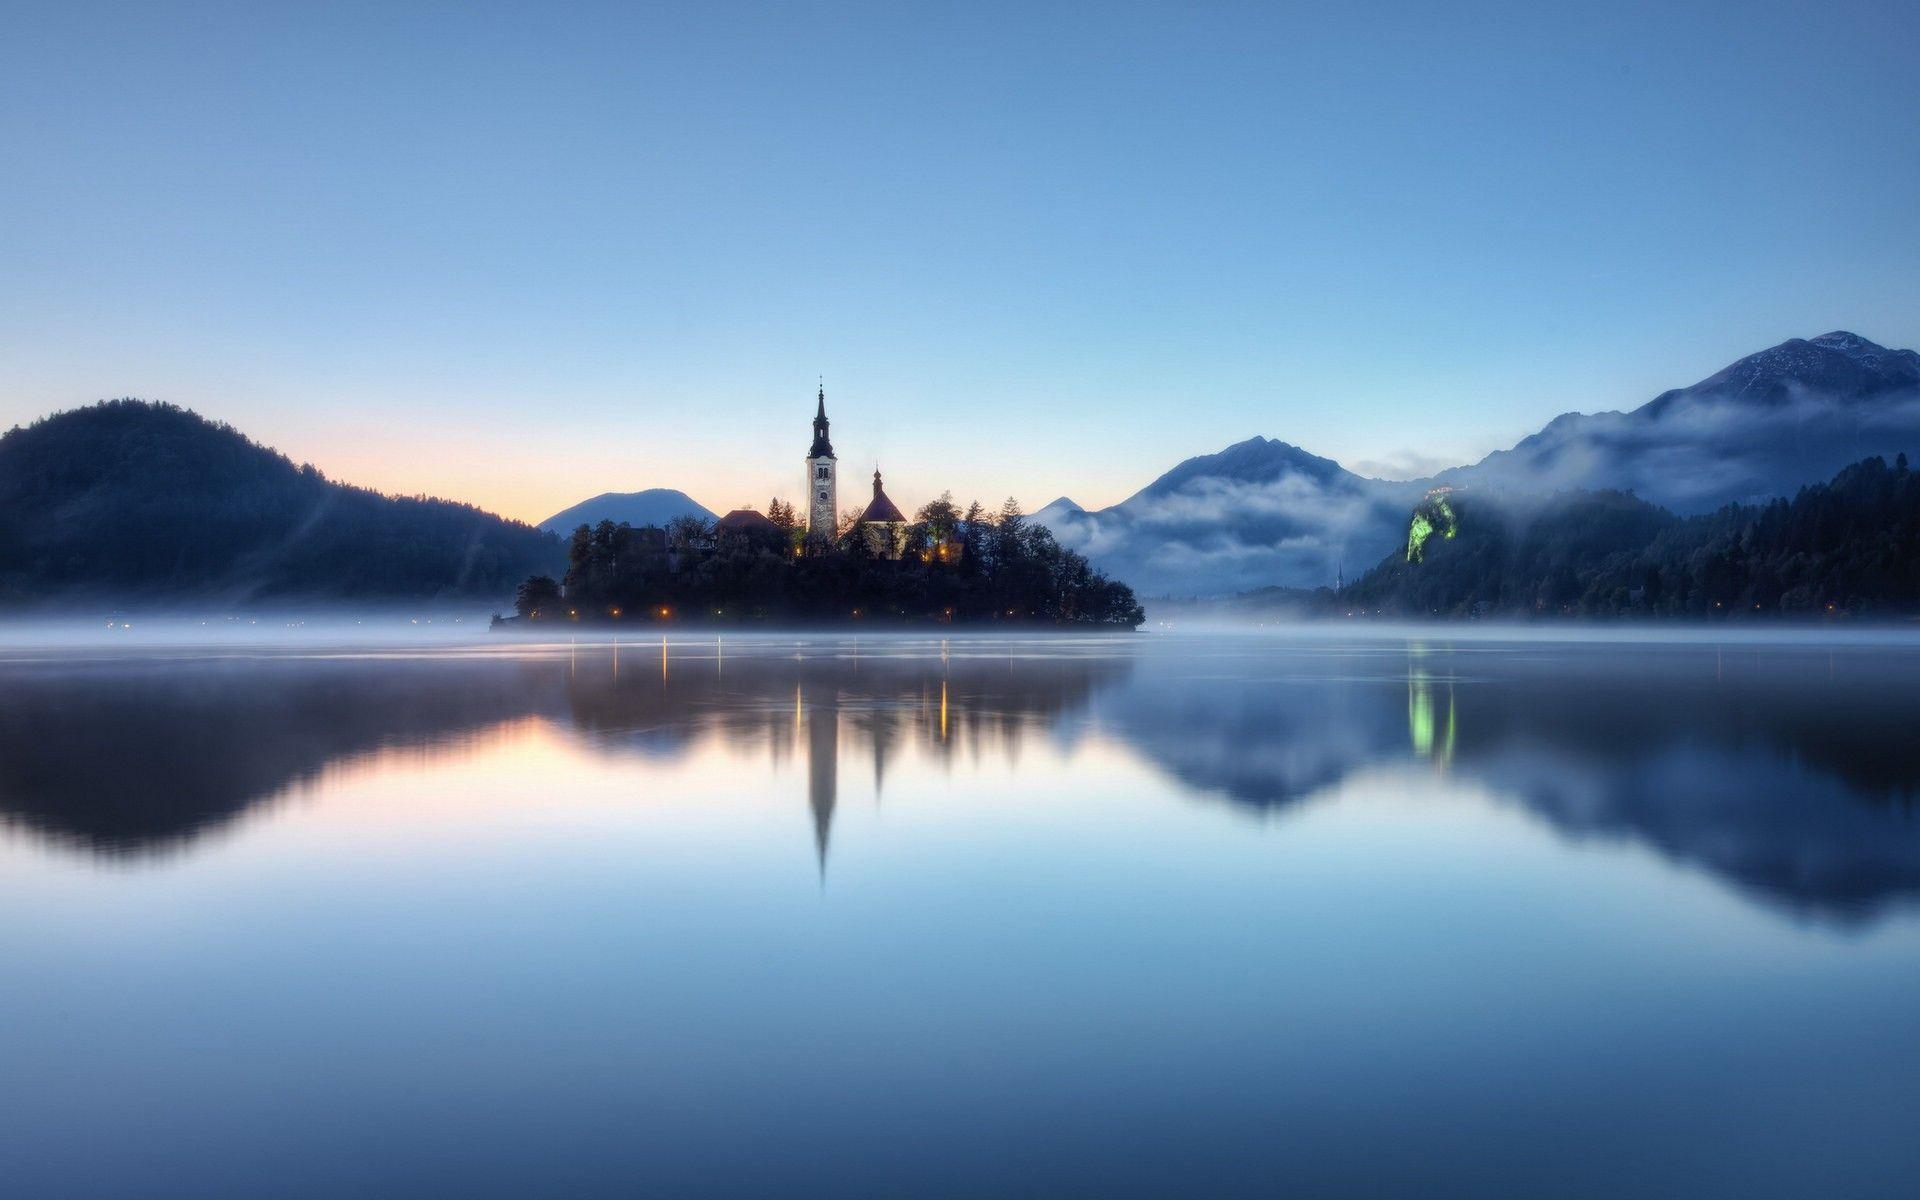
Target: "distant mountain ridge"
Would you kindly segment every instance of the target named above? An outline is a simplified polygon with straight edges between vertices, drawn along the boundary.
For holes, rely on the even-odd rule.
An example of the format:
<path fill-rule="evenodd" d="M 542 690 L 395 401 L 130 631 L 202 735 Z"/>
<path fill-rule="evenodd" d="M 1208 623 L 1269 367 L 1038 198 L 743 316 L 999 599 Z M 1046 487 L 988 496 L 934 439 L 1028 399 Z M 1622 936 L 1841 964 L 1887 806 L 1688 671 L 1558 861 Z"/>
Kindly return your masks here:
<path fill-rule="evenodd" d="M 1372 480 L 1287 443 L 1259 436 L 1183 462 L 1117 505 L 1092 512 L 1057 502 L 1033 515 L 1067 544 L 1149 596 L 1217 595 L 1265 586 L 1319 587 L 1376 562 L 1405 536 L 1405 515 L 1426 489 L 1439 484 L 1542 496 L 1567 489 L 1624 491 L 1683 515 L 1788 495 L 1869 456 L 1920 455 L 1920 354 L 1883 347 L 1855 333 L 1837 331 L 1809 339 L 1795 338 L 1741 359 L 1688 387 L 1670 390 L 1632 411 L 1561 415 L 1514 446 L 1424 480 Z"/>
<path fill-rule="evenodd" d="M 664 527 L 679 517 L 690 516 L 711 521 L 716 515 L 681 491 L 665 488 L 651 488 L 631 493 L 603 493 L 569 507 L 539 523 L 539 528 L 565 537 L 581 524 L 592 526 L 606 520 L 638 527 L 650 525 Z"/>
<path fill-rule="evenodd" d="M 1094 512 L 1053 503 L 1032 516 L 1062 541 L 1145 595 L 1198 595 L 1245 590 L 1285 579 L 1297 587 L 1331 583 L 1342 567 L 1374 562 L 1403 531 L 1405 513 L 1425 485 L 1367 479 L 1291 444 L 1256 436 L 1218 452 L 1187 459 L 1120 503 Z"/>
<path fill-rule="evenodd" d="M 506 601 L 527 573 L 552 569 L 565 559 L 557 538 L 466 504 L 423 497 L 398 497 L 337 483 L 230 428 L 173 405 L 116 399 L 61 413 L 0 435 L 0 600 L 31 603 L 77 596 L 135 603 L 184 601 L 240 604 L 284 600 L 394 601 L 467 598 Z"/>
<path fill-rule="evenodd" d="M 1546 493 L 1564 488 L 1623 490 L 1683 514 L 1708 511 L 1729 503 L 1756 503 L 1829 478 L 1841 468 L 1868 456 L 1920 451 L 1920 356 L 1911 350 L 1890 350 L 1856 334 L 1838 330 L 1812 339 L 1793 339 L 1744 358 L 1689 387 L 1670 390 L 1632 411 L 1563 415 L 1509 449 L 1492 453 L 1478 463 L 1439 473 L 1436 482 Z"/>

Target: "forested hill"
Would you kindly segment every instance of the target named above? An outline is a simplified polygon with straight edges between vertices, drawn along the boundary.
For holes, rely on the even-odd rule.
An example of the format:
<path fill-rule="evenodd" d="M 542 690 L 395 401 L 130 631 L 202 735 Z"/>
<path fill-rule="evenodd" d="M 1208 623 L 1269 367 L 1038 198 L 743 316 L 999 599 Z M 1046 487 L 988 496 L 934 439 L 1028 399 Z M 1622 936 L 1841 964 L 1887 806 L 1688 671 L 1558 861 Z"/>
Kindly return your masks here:
<path fill-rule="evenodd" d="M 1806 615 L 1909 616 L 1920 614 L 1920 478 L 1902 454 L 1892 465 L 1875 456 L 1844 469 L 1830 482 L 1802 488 L 1794 497 L 1759 505 L 1732 505 L 1685 519 L 1621 492 L 1568 492 L 1543 500 L 1468 490 L 1431 496 L 1411 515 L 1409 543 L 1340 594 L 1321 593 L 1337 610 L 1405 615 L 1642 615 L 1720 618 Z"/>
<path fill-rule="evenodd" d="M 299 465 L 228 427 L 172 405 L 122 399 L 62 413 L 0 435 L 0 600 L 28 604 L 83 597 L 131 602 L 204 601 L 239 603 L 318 599 L 372 601 L 510 597 L 518 580 L 565 563 L 564 547 L 551 535 L 468 505 L 423 497 L 395 497 L 330 481 L 311 465 Z"/>

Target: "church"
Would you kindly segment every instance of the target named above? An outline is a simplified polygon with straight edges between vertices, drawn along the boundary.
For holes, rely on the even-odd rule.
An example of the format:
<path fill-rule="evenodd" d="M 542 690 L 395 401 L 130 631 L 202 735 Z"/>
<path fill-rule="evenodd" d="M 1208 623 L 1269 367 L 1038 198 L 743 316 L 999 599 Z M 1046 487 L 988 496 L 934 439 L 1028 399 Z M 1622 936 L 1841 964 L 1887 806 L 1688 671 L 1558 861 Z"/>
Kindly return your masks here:
<path fill-rule="evenodd" d="M 824 386 L 822 382 L 817 397 L 817 409 L 813 424 L 813 439 L 805 460 L 808 501 L 806 531 L 809 541 L 831 541 L 837 534 L 837 460 L 829 436 L 829 424 L 824 405 Z M 872 496 L 859 518 L 875 553 L 889 559 L 899 559 L 906 547 L 908 520 L 884 492 L 881 472 L 875 467 Z"/>

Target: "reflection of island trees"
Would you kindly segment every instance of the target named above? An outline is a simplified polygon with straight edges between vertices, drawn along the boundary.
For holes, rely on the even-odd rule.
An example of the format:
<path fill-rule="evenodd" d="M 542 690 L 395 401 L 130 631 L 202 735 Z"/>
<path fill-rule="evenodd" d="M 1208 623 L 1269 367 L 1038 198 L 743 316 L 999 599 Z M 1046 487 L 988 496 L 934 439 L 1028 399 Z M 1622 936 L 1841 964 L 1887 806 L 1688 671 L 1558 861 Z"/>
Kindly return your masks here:
<path fill-rule="evenodd" d="M 761 755 L 776 763 L 804 754 L 817 851 L 824 870 L 842 768 L 859 762 L 870 766 L 876 791 L 882 790 L 888 765 L 910 749 L 936 762 L 1014 754 L 1023 739 L 1062 730 L 1064 717 L 1084 708 L 1094 691 L 1123 681 L 1131 660 L 1093 650 L 1041 656 L 1014 642 L 997 653 L 980 643 L 957 643 L 954 653 L 924 644 L 908 653 L 879 642 L 879 653 L 861 654 L 853 643 L 812 647 L 801 654 L 729 654 L 718 641 L 661 654 L 643 644 L 628 647 L 617 660 L 608 649 L 576 663 L 567 687 L 568 717 L 604 751 L 677 755 L 698 742 L 715 738 L 737 757 Z"/>
<path fill-rule="evenodd" d="M 1322 661 L 1278 668 L 1271 658 L 1197 672 L 1177 660 L 1143 664 L 1132 686 L 1103 700 L 1100 713 L 1187 784 L 1263 811 L 1284 807 L 1332 786 L 1364 766 L 1424 761 L 1487 785 L 1570 837 L 1628 839 L 1711 875 L 1773 906 L 1841 921 L 1865 920 L 1895 904 L 1920 902 L 1920 827 L 1911 802 L 1920 783 L 1920 755 L 1907 730 L 1920 703 L 1920 684 L 1904 677 L 1902 663 L 1855 654 L 1837 671 L 1824 655 L 1744 654 L 1619 648 L 1572 655 L 1559 651 L 1490 655 L 1416 650 L 1393 661 L 1353 659 L 1332 671 Z"/>
<path fill-rule="evenodd" d="M 58 842 L 117 857 L 180 846 L 343 761 L 390 749 L 447 750 L 506 722 L 537 715 L 579 732 L 597 752 L 678 758 L 699 742 L 714 738 L 733 755 L 781 762 L 805 755 L 819 853 L 823 864 L 844 756 L 869 765 L 878 786 L 891 762 L 912 746 L 935 760 L 1010 754 L 1024 737 L 1053 731 L 1097 689 L 1123 679 L 1128 663 L 1087 643 L 1056 658 L 1031 657 L 1014 642 L 991 654 L 977 641 L 944 655 L 938 642 L 895 643 L 884 657 L 847 646 L 819 646 L 797 660 L 791 650 L 720 654 L 717 643 L 676 644 L 664 661 L 658 648 L 598 646 L 561 657 L 260 658 L 131 662 L 54 670 L 9 669 L 0 692 L 0 817 Z"/>
<path fill-rule="evenodd" d="M 292 658 L 127 662 L 41 672 L 12 668 L 0 690 L 0 817 L 56 840 L 114 856 L 177 846 L 342 760 L 385 749 L 433 747 L 528 713 L 540 703 L 540 677 L 517 664 L 481 660 L 401 661 Z"/>

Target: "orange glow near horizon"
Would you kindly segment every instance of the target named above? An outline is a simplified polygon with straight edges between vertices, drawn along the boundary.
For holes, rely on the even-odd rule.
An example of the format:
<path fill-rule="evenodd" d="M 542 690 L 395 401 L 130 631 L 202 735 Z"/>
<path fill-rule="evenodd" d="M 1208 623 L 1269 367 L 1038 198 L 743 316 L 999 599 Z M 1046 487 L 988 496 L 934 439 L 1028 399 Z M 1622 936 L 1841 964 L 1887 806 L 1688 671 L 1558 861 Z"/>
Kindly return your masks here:
<path fill-rule="evenodd" d="M 467 504 L 532 525 L 595 495 L 660 487 L 680 490 L 716 514 L 743 506 L 764 512 L 772 498 L 800 504 L 804 490 L 798 448 L 775 429 L 754 446 L 726 448 L 712 443 L 719 433 L 696 428 L 666 439 L 618 434 L 582 436 L 577 425 L 539 422 L 527 418 L 449 426 L 399 419 L 375 438 L 361 426 L 345 426 L 322 410 L 288 419 L 224 412 L 210 405 L 202 415 L 234 424 L 242 432 L 299 463 L 310 463 L 335 481 L 395 495 L 426 495 Z M 1011 493 L 1031 511 L 1063 493 L 1094 505 L 1129 494 L 1142 480 L 1117 465 L 1102 472 L 1112 477 L 1095 482 L 1080 478 L 1015 479 L 999 474 L 996 456 L 983 450 L 977 458 L 958 453 L 926 462 L 896 452 L 889 457 L 900 465 L 889 470 L 890 492 L 908 513 L 948 490 L 962 507 L 974 499 L 993 510 Z M 850 463 L 862 450 L 850 429 L 845 460 Z M 1147 477 L 1168 464 L 1153 464 L 1141 469 Z"/>

